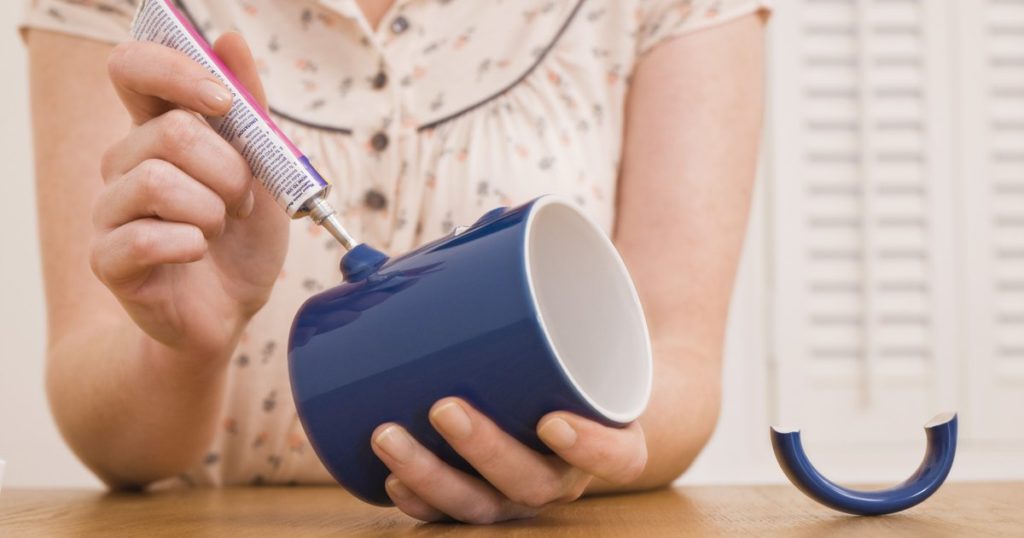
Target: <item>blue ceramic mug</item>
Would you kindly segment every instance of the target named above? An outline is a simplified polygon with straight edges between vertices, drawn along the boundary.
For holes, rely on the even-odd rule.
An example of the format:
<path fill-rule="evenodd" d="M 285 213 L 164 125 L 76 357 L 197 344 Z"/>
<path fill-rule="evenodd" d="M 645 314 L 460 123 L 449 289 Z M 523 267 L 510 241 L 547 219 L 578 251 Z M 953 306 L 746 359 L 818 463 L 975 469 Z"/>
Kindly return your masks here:
<path fill-rule="evenodd" d="M 309 299 L 296 314 L 289 342 L 289 364 L 293 394 L 301 422 L 319 458 L 338 482 L 363 500 L 380 505 L 391 505 L 383 484 L 389 472 L 371 450 L 371 433 L 380 424 L 393 421 L 402 425 L 423 445 L 454 467 L 476 474 L 444 441 L 428 422 L 429 407 L 447 395 L 464 398 L 516 439 L 541 452 L 551 453 L 535 434 L 537 422 L 550 411 L 565 410 L 613 426 L 623 426 L 641 416 L 651 393 L 652 361 L 648 332 L 637 294 L 621 258 L 600 228 L 570 204 L 555 196 L 544 196 L 518 207 L 493 209 L 475 223 L 392 260 L 363 244 L 352 249 L 341 262 L 346 281 Z"/>

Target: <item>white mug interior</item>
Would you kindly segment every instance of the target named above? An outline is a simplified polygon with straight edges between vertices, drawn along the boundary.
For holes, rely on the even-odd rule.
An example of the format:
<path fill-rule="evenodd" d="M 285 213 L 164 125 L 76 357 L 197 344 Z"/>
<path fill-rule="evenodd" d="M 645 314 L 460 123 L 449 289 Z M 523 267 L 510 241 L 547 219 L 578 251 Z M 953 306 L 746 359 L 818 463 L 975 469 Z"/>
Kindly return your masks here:
<path fill-rule="evenodd" d="M 591 407 L 613 422 L 625 423 L 637 419 L 646 407 L 652 388 L 652 359 L 649 335 L 639 298 L 625 265 L 612 243 L 600 227 L 568 202 L 555 195 L 539 198 L 530 214 L 526 229 L 525 265 L 531 294 L 543 329 L 562 369 L 573 385 Z"/>

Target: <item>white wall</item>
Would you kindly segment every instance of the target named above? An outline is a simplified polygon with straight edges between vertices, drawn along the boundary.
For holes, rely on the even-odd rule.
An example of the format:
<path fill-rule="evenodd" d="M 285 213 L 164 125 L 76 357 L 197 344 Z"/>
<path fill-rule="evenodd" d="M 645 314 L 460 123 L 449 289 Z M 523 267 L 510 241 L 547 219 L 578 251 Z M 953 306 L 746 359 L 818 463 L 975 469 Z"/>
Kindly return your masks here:
<path fill-rule="evenodd" d="M 44 308 L 37 241 L 25 50 L 15 29 L 23 8 L 21 1 L 0 2 L 0 70 L 6 79 L 0 86 L 0 189 L 0 244 L 4 248 L 0 260 L 0 342 L 4 343 L 0 361 L 0 459 L 7 460 L 4 486 L 34 487 L 53 486 L 95 487 L 99 484 L 78 462 L 62 442 L 49 414 L 43 388 L 44 341 L 45 335 Z"/>

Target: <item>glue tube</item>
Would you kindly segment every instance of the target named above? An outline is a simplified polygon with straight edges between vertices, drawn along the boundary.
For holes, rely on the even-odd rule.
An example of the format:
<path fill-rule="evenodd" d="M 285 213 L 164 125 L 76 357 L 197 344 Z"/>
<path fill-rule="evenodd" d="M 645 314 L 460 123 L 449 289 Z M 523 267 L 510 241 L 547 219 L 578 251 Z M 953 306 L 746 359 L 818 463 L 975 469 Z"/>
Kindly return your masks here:
<path fill-rule="evenodd" d="M 267 113 L 215 54 L 210 46 L 171 0 L 143 0 L 132 23 L 131 35 L 134 40 L 159 43 L 183 53 L 207 69 L 233 94 L 231 110 L 222 117 L 205 118 L 213 129 L 239 152 L 248 163 L 253 174 L 292 218 L 308 216 L 331 233 L 346 250 L 351 250 L 357 243 L 341 225 L 333 208 L 325 199 L 330 186 L 299 150 L 281 131 Z"/>

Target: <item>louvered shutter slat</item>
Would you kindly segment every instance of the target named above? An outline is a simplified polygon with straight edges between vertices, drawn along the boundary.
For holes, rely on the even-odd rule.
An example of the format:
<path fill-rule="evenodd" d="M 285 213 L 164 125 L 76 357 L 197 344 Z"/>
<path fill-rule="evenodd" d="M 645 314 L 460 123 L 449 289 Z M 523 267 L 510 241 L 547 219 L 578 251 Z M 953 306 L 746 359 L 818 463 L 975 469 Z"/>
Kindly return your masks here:
<path fill-rule="evenodd" d="M 965 43 L 959 57 L 964 73 L 960 87 L 963 97 L 960 110 L 964 121 L 963 158 L 961 172 L 963 178 L 965 235 L 967 311 L 965 345 L 969 358 L 965 370 L 967 374 L 967 399 L 974 428 L 971 433 L 978 439 L 1003 442 L 1024 439 L 1024 380 L 1024 0 L 986 0 L 971 11 L 960 5 L 959 28 Z"/>
<path fill-rule="evenodd" d="M 814 427 L 818 438 L 848 444 L 851 423 L 866 437 L 895 443 L 917 434 L 905 428 L 948 400 L 953 376 L 949 304 L 953 291 L 948 223 L 950 204 L 948 97 L 932 88 L 948 74 L 939 30 L 945 16 L 943 4 L 918 0 L 791 0 L 778 3 L 774 32 L 783 38 L 773 46 L 772 115 L 774 248 L 773 281 L 777 408 L 780 421 Z"/>

